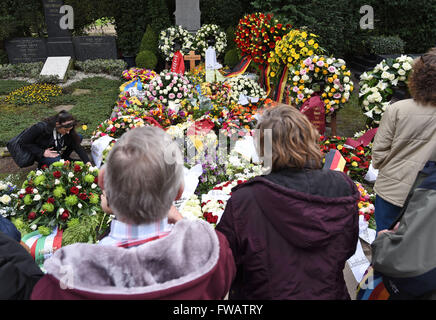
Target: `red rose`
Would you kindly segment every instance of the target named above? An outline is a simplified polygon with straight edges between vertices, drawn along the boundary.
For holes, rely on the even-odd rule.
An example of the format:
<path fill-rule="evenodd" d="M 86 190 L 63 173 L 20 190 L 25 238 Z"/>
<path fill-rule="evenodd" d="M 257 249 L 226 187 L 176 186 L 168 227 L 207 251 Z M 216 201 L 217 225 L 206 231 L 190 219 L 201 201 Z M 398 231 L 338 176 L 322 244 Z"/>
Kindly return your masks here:
<path fill-rule="evenodd" d="M 79 189 L 76 187 L 74 186 L 70 188 L 70 192 L 75 195 L 77 195 L 79 193 Z"/>
<path fill-rule="evenodd" d="M 98 184 L 98 176 L 96 176 L 94 180 L 94 183 L 97 184 Z"/>
<path fill-rule="evenodd" d="M 55 204 L 53 203 L 55 203 L 55 199 L 51 197 L 47 199 L 47 203 Z"/>
<path fill-rule="evenodd" d="M 24 198 L 24 194 L 20 194 L 19 197 L 20 199 Z"/>
<path fill-rule="evenodd" d="M 69 212 L 70 211 L 66 210 L 62 213 L 61 218 L 63 220 L 67 220 L 69 217 Z"/>
<path fill-rule="evenodd" d="M 364 214 L 365 221 L 369 221 L 371 217 L 369 214 Z"/>
<path fill-rule="evenodd" d="M 62 174 L 61 173 L 60 171 L 55 171 L 54 173 L 53 171 L 53 176 L 58 179 L 59 178 L 60 178 Z"/>
<path fill-rule="evenodd" d="M 74 171 L 76 172 L 80 172 L 81 171 L 81 167 L 80 166 L 76 164 L 74 167 Z"/>
<path fill-rule="evenodd" d="M 114 133 L 116 132 L 116 127 L 112 127 L 111 132 Z"/>
<path fill-rule="evenodd" d="M 48 168 L 48 166 L 44 164 L 45 165 L 42 165 L 41 169 L 44 170 Z"/>
<path fill-rule="evenodd" d="M 361 159 L 357 157 L 353 156 L 352 159 L 353 160 L 357 162 L 361 162 Z"/>
<path fill-rule="evenodd" d="M 88 197 L 86 193 L 80 193 L 79 196 L 80 199 L 85 201 Z"/>
<path fill-rule="evenodd" d="M 26 194 L 32 194 L 33 192 L 33 188 L 31 187 L 27 187 L 25 188 Z"/>
<path fill-rule="evenodd" d="M 30 212 L 28 215 L 28 219 L 30 220 L 34 220 L 36 217 L 36 213 L 34 212 Z"/>
<path fill-rule="evenodd" d="M 212 220 L 212 223 L 217 223 L 218 217 L 219 216 L 213 216 L 211 220 Z"/>

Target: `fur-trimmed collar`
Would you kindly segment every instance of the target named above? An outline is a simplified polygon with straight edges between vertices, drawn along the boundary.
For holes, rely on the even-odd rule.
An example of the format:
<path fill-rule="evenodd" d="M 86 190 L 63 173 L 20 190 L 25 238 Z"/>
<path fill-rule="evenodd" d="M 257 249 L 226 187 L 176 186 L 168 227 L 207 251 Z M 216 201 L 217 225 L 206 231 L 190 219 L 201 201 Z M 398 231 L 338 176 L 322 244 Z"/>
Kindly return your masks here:
<path fill-rule="evenodd" d="M 187 220 L 183 219 L 176 224 L 170 234 L 164 238 L 150 242 L 138 247 L 127 249 L 115 247 L 89 244 L 75 244 L 64 247 L 55 252 L 53 256 L 45 262 L 44 267 L 48 273 L 72 289 L 88 292 L 123 295 L 149 293 L 166 289 L 187 283 L 194 280 L 211 271 L 218 262 L 219 254 L 219 240 L 212 226 L 203 220 Z"/>

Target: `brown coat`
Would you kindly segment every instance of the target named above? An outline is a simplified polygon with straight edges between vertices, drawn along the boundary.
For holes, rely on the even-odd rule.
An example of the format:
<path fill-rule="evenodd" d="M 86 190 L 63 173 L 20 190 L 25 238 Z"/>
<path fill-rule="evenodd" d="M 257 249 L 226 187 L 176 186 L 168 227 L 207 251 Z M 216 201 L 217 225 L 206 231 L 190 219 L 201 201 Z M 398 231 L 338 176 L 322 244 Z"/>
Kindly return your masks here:
<path fill-rule="evenodd" d="M 379 169 L 379 173 L 375 185 L 375 190 L 378 195 L 385 200 L 397 206 L 402 207 L 419 171 L 424 167 L 425 163 L 429 160 L 436 160 L 436 107 L 420 105 L 411 99 L 407 99 L 395 103 L 387 107 L 382 119 L 374 141 L 372 159 L 374 168 Z"/>

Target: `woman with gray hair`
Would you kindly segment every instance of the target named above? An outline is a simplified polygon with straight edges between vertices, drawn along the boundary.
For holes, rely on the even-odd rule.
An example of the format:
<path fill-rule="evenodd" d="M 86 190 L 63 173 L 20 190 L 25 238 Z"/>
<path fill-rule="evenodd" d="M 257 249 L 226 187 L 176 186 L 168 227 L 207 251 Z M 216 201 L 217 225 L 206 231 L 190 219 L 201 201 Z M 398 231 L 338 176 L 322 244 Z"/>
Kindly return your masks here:
<path fill-rule="evenodd" d="M 102 198 L 102 206 L 105 211 L 112 211 L 116 218 L 112 221 L 110 234 L 99 243 L 102 245 L 76 244 L 59 249 L 44 265 L 48 273 L 36 286 L 31 296 L 35 299 L 223 299 L 229 290 L 236 271 L 232 254 L 226 239 L 221 233 L 217 232 L 206 221 L 181 219 L 180 215 L 171 204 L 183 194 L 183 166 L 182 157 L 177 145 L 164 130 L 154 127 L 141 127 L 126 132 L 110 152 L 105 167 L 99 177 L 99 184 L 104 186 L 106 197 Z M 176 222 L 173 227 L 169 227 L 168 222 Z"/>

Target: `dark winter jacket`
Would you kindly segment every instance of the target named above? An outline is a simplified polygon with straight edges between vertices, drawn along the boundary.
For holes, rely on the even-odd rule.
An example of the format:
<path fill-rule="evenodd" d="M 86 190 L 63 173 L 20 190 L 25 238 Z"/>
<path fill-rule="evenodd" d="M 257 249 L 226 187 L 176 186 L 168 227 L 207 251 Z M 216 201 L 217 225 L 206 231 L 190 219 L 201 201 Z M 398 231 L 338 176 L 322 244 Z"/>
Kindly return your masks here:
<path fill-rule="evenodd" d="M 29 299 L 34 286 L 43 275 L 42 271 L 40 269 L 36 264 L 31 255 L 15 240 L 1 232 L 0 233 L 0 299 L 11 299 L 16 300 Z"/>
<path fill-rule="evenodd" d="M 75 244 L 59 249 L 43 264 L 48 273 L 35 287 L 31 298 L 48 300 L 55 299 L 172 299 L 180 300 L 215 299 L 223 299 L 228 292 L 236 271 L 232 254 L 225 236 L 214 230 L 206 221 L 192 221 L 183 219 L 176 224 L 168 236 L 129 249 L 91 244 Z"/>
<path fill-rule="evenodd" d="M 43 121 L 34 125 L 28 129 L 22 137 L 22 146 L 30 152 L 35 156 L 35 160 L 39 162 L 43 156 L 45 150 L 49 148 L 55 148 L 55 141 L 53 134 L 54 127 L 48 123 Z M 64 141 L 65 151 L 61 154 L 61 158 L 68 160 L 71 153 L 75 151 L 83 162 L 90 162 L 89 158 L 86 152 L 80 144 L 74 140 L 70 133 L 63 136 Z"/>
<path fill-rule="evenodd" d="M 2 232 L 12 238 L 19 242 L 21 241 L 21 234 L 17 229 L 13 223 L 9 220 L 0 215 L 0 232 Z"/>
<path fill-rule="evenodd" d="M 327 170 L 309 170 L 287 169 L 262 177 L 257 177 L 234 188 L 222 217 L 216 229 L 223 233 L 227 238 L 236 261 L 237 273 L 230 295 L 230 299 L 350 299 L 343 276 L 343 271 L 346 260 L 354 254 L 358 238 L 358 210 L 357 203 L 359 193 L 354 183 L 343 173 Z"/>

